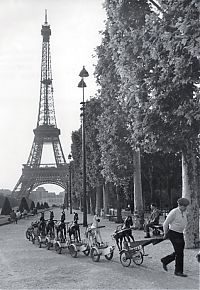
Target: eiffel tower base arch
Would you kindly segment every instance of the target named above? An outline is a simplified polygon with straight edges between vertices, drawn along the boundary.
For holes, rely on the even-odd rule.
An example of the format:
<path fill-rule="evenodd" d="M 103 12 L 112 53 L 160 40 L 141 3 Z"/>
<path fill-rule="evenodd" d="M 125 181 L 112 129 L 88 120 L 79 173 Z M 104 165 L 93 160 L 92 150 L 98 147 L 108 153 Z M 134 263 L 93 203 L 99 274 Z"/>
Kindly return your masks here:
<path fill-rule="evenodd" d="M 38 167 L 34 168 L 25 164 L 22 170 L 22 174 L 20 178 L 13 191 L 13 195 L 16 199 L 20 200 L 23 196 L 28 198 L 32 190 L 33 190 L 40 185 L 45 184 L 54 184 L 59 186 L 65 190 L 66 191 L 67 191 L 68 175 L 69 169 L 67 164 L 61 165 L 59 165 L 59 167 L 50 166 L 43 164 L 43 167 Z"/>

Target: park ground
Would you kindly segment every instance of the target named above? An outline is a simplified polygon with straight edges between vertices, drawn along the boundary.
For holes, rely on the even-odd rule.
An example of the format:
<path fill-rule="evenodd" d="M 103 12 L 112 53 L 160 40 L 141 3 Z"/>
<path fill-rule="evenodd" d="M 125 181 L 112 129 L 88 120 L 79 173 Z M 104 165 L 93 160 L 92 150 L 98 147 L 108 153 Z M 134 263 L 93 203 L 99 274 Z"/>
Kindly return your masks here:
<path fill-rule="evenodd" d="M 122 266 L 119 259 L 119 253 L 116 248 L 112 261 L 107 261 L 103 256 L 98 263 L 93 262 L 90 257 L 86 257 L 80 253 L 76 259 L 72 258 L 69 254 L 57 254 L 53 251 L 48 251 L 45 249 L 40 249 L 35 245 L 33 245 L 25 239 L 25 230 L 36 217 L 34 216 L 19 221 L 17 225 L 13 224 L 7 224 L 0 227 L 0 289 L 15 289 L 19 290 L 24 289 L 86 289 L 153 289 L 199 289 L 199 265 L 196 259 L 197 249 L 185 249 L 185 261 L 184 272 L 189 276 L 186 278 L 178 277 L 173 274 L 174 270 L 174 263 L 170 263 L 168 272 L 163 271 L 160 259 L 172 251 L 171 243 L 166 240 L 154 246 L 152 244 L 145 247 L 146 257 L 145 255 L 143 265 L 137 266 L 133 264 L 127 268 Z M 117 227 L 116 223 L 108 221 L 108 219 L 102 219 L 100 224 L 105 226 L 101 232 L 104 241 L 114 244 L 111 235 Z M 144 231 L 134 230 L 133 233 L 136 241 L 144 238 Z M 73 215 L 66 211 L 66 220 L 71 222 Z M 55 217 L 60 219 L 61 209 L 55 209 Z M 92 222 L 93 215 L 88 215 L 88 223 Z M 82 217 L 82 213 L 77 210 L 81 223 Z M 45 212 L 45 218 L 49 218 L 49 212 Z M 0 217 L 0 223 L 3 224 L 3 217 Z M 81 228 L 82 234 L 85 228 Z"/>

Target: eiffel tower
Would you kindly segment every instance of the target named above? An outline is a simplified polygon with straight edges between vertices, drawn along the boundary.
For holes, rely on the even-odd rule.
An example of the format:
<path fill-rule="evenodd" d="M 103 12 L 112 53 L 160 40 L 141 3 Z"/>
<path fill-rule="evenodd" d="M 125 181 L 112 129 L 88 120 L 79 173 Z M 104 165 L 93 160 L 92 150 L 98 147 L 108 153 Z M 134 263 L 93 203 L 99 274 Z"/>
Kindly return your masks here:
<path fill-rule="evenodd" d="M 19 199 L 23 196 L 28 197 L 32 190 L 42 184 L 54 184 L 60 186 L 67 192 L 67 183 L 69 170 L 61 145 L 59 137 L 60 131 L 57 127 L 55 114 L 53 94 L 51 62 L 50 45 L 50 39 L 51 31 L 50 26 L 47 21 L 47 12 L 45 9 L 45 23 L 42 25 L 41 34 L 43 38 L 42 47 L 41 75 L 40 90 L 40 95 L 39 110 L 37 122 L 37 128 L 33 130 L 35 136 L 27 163 L 23 165 L 22 174 L 13 190 L 13 196 Z M 44 143 L 52 145 L 55 160 L 55 164 L 41 164 L 43 148 Z"/>

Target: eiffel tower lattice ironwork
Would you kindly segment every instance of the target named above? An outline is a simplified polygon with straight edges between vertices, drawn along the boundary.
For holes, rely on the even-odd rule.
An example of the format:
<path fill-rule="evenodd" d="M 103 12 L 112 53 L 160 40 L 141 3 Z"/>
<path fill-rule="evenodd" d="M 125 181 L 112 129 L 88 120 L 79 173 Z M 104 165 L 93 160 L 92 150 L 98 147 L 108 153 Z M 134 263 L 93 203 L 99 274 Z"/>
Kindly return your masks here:
<path fill-rule="evenodd" d="M 13 191 L 13 195 L 20 199 L 23 196 L 29 196 L 29 195 L 33 189 L 42 184 L 54 184 L 60 186 L 67 191 L 68 172 L 69 170 L 61 145 L 59 137 L 60 131 L 57 127 L 55 114 L 53 94 L 51 61 L 50 46 L 50 39 L 51 31 L 50 26 L 47 21 L 47 11 L 45 11 L 45 23 L 42 25 L 41 34 L 43 38 L 42 47 L 41 75 L 40 92 L 40 97 L 39 110 L 37 124 L 37 128 L 33 130 L 35 136 L 27 163 L 23 165 L 22 174 Z M 55 164 L 41 164 L 43 144 L 52 144 L 55 160 Z"/>

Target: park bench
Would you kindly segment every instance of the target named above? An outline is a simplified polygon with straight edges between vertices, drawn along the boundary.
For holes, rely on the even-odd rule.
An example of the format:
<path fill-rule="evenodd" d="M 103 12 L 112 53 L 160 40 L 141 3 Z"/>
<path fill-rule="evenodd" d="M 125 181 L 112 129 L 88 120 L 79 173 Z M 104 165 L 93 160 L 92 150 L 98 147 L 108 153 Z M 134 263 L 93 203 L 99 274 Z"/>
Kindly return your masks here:
<path fill-rule="evenodd" d="M 108 220 L 111 221 L 116 221 L 117 217 L 117 215 L 106 214 L 106 218 L 110 219 Z"/>

